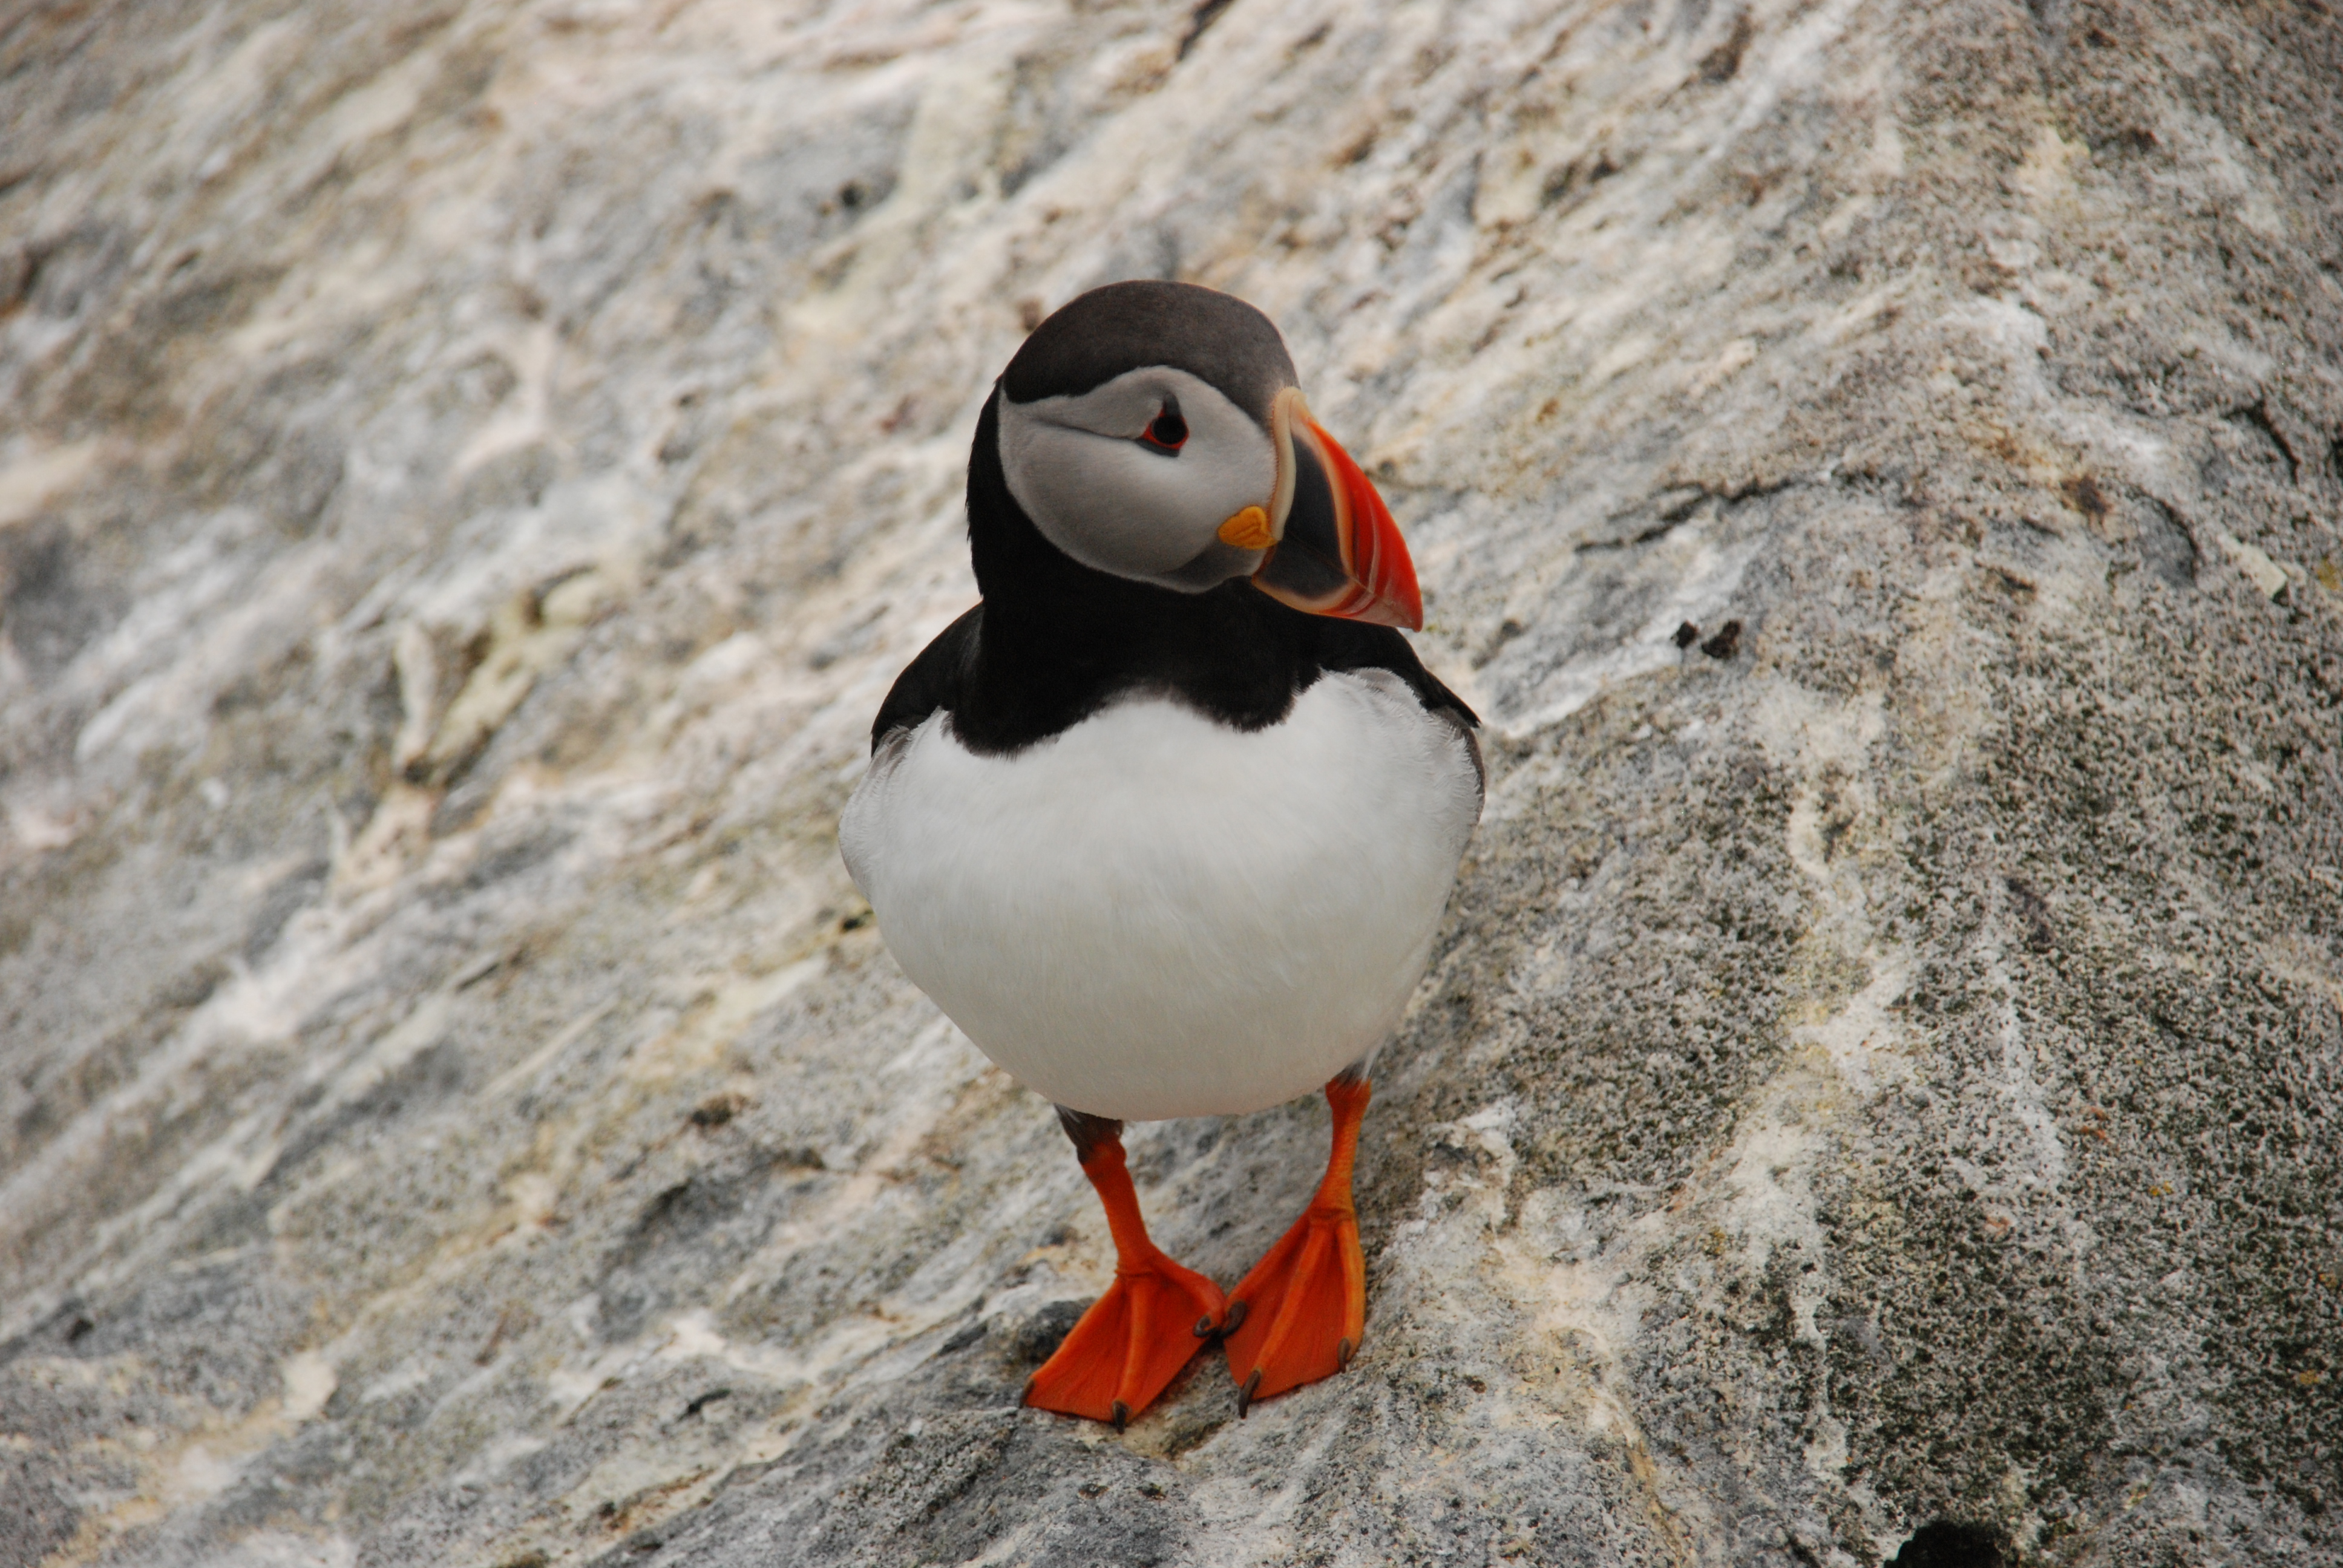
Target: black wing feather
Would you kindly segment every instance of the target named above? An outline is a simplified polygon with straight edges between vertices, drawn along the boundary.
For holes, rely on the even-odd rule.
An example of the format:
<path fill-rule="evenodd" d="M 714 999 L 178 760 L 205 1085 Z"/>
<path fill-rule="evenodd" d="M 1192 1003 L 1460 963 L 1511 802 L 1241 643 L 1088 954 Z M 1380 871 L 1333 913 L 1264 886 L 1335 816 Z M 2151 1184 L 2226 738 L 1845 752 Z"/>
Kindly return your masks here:
<path fill-rule="evenodd" d="M 871 743 L 874 755 L 892 732 L 915 729 L 935 711 L 955 708 L 977 648 L 984 608 L 980 603 L 960 617 L 934 638 L 898 678 L 872 724 Z"/>
<path fill-rule="evenodd" d="M 1321 668 L 1336 672 L 1381 668 L 1401 677 L 1413 689 L 1428 711 L 1451 713 L 1468 729 L 1477 729 L 1481 722 L 1472 709 L 1425 668 L 1406 638 L 1396 628 L 1335 618 L 1312 618 L 1319 629 L 1317 654 Z"/>

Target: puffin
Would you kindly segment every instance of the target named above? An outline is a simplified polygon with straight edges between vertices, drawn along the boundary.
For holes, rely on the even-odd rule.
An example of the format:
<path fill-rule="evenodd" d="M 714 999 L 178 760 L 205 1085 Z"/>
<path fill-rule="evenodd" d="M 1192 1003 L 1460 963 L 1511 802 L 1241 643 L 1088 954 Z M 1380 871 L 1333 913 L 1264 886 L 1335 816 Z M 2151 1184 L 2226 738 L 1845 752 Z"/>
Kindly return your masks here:
<path fill-rule="evenodd" d="M 872 723 L 870 760 L 840 820 L 841 856 L 899 966 L 993 1062 L 1051 1102 L 1103 1209 L 1116 1256 L 1115 1278 L 1027 1383 L 1026 1404 L 1121 1426 L 1147 1408 L 1202 1348 L 1224 1347 L 1242 1416 L 1253 1402 L 1338 1373 L 1362 1343 L 1366 1292 L 1352 1176 L 1373 1060 L 1422 978 L 1485 791 L 1474 712 L 1424 667 L 1401 632 L 1423 623 L 1414 567 L 1387 506 L 1358 465 L 1310 414 L 1282 337 L 1265 314 L 1232 296 L 1193 284 L 1136 279 L 1084 292 L 1034 327 L 1000 375 L 978 418 L 967 474 L 967 536 L 980 598 L 900 672 Z M 1332 1149 L 1309 1208 L 1231 1292 L 1173 1260 L 1150 1240 L 1120 1140 L 1126 1121 L 1250 1113 L 1321 1089 L 1332 1110 Z"/>

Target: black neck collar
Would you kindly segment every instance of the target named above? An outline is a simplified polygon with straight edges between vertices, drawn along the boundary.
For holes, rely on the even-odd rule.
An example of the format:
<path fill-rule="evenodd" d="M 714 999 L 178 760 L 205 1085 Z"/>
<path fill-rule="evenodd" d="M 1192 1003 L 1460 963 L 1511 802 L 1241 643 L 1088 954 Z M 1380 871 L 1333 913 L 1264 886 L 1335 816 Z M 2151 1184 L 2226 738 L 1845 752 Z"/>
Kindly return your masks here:
<path fill-rule="evenodd" d="M 1074 561 L 1042 537 L 1008 488 L 999 456 L 997 388 L 980 418 L 970 459 L 967 498 L 972 562 L 983 602 L 980 632 L 954 709 L 954 731 L 972 750 L 1011 751 L 1053 735 L 1122 697 L 1142 690 L 1161 691 L 1235 729 L 1256 729 L 1282 719 L 1297 692 L 1318 674 L 1313 621 L 1238 580 L 1195 596 L 1111 576 Z"/>
<path fill-rule="evenodd" d="M 1121 698 L 1147 692 L 1161 694 L 1232 729 L 1257 730 L 1282 720 L 1298 695 L 1326 672 L 1382 670 L 1406 683 L 1427 710 L 1448 714 L 1464 730 L 1478 723 L 1468 708 L 1424 668 L 1403 636 L 1390 628 L 1302 614 L 1236 580 L 1197 596 L 1111 577 L 1075 563 L 1042 538 L 1007 487 L 998 455 L 997 391 L 980 419 L 970 467 L 968 498 L 971 554 L 983 600 L 937 637 L 899 677 L 872 725 L 874 751 L 944 711 L 960 743 L 980 753 L 1011 754 L 1059 734 Z"/>

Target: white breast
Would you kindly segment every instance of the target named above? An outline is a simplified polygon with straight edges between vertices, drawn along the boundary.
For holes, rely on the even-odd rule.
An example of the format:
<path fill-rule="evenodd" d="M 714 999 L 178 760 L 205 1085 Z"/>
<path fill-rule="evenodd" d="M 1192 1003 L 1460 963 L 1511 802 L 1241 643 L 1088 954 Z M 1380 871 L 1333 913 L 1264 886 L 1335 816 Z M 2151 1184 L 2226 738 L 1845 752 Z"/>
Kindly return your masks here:
<path fill-rule="evenodd" d="M 1281 724 L 1252 733 L 1230 729 L 1168 699 L 1132 699 L 1011 758 L 972 755 L 953 738 L 947 716 L 936 715 L 878 759 L 840 819 L 843 856 L 900 966 L 994 1061 L 1051 1101 L 1093 1114 L 1135 1120 L 1254 1111 L 1310 1091 L 1383 1042 L 1418 982 L 1480 800 L 1468 742 L 1386 671 L 1322 676 Z"/>

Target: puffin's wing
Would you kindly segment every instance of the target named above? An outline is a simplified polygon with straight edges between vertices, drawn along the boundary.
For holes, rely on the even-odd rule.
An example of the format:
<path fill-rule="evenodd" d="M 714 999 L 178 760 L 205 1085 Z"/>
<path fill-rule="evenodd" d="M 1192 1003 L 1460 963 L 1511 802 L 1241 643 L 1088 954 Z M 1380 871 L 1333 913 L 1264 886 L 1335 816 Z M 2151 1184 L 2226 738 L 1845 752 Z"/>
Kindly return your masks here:
<path fill-rule="evenodd" d="M 1397 676 L 1410 687 L 1427 711 L 1453 724 L 1468 748 L 1480 789 L 1485 794 L 1485 767 L 1476 731 L 1481 722 L 1472 709 L 1424 667 L 1409 642 L 1397 628 L 1354 620 L 1313 617 L 1310 624 L 1320 635 L 1320 666 L 1327 670 L 1350 671 L 1378 668 Z"/>
<path fill-rule="evenodd" d="M 872 752 L 876 755 L 892 734 L 910 732 L 938 709 L 953 709 L 977 648 L 983 608 L 980 602 L 960 617 L 934 638 L 898 678 L 874 720 L 871 735 Z"/>

